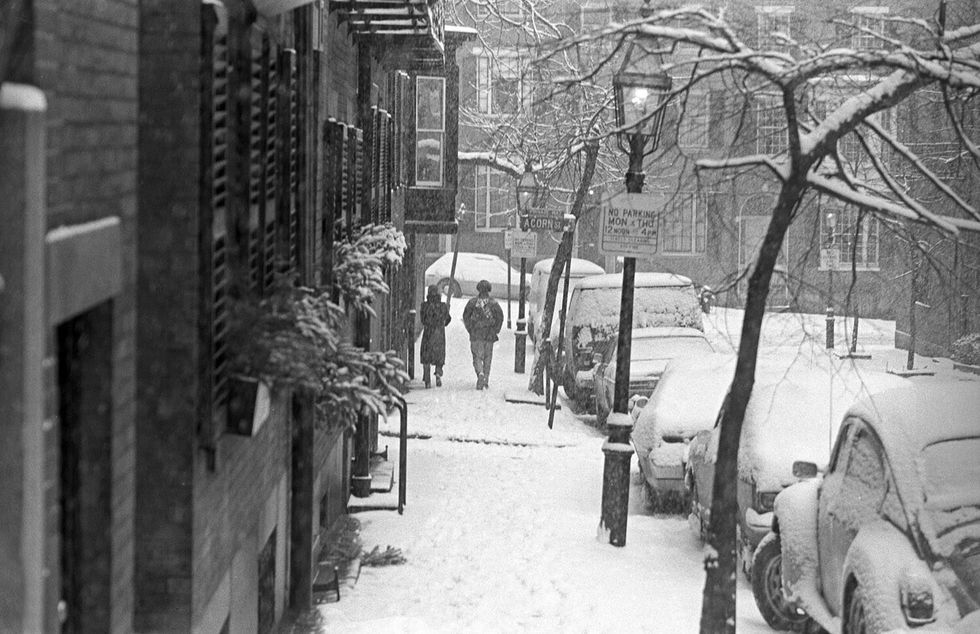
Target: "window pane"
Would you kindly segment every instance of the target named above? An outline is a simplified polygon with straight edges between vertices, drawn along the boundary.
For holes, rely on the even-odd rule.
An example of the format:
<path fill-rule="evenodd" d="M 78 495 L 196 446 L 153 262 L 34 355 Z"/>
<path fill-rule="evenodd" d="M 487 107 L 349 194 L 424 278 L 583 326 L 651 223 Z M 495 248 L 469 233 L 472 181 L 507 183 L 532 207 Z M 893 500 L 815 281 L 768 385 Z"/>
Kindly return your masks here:
<path fill-rule="evenodd" d="M 687 148 L 703 148 L 708 146 L 709 106 L 709 93 L 702 91 L 692 91 L 685 103 L 678 105 L 683 109 L 678 127 L 678 145 Z"/>
<path fill-rule="evenodd" d="M 778 97 L 771 95 L 761 95 L 756 97 L 757 151 L 762 154 L 778 154 L 786 149 L 787 141 L 781 105 Z"/>
<path fill-rule="evenodd" d="M 416 161 L 416 184 L 437 185 L 442 185 L 442 150 L 443 132 L 417 132 Z"/>
<path fill-rule="evenodd" d="M 417 124 L 418 130 L 444 130 L 443 78 L 427 77 L 417 77 Z"/>

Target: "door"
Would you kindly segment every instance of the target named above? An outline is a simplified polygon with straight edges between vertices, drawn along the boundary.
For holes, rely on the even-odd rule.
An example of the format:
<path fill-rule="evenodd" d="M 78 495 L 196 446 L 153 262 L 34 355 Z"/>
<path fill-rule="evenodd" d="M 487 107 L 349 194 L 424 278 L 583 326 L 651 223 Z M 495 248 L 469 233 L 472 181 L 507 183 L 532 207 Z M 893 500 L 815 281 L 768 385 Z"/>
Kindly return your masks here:
<path fill-rule="evenodd" d="M 738 260 L 739 270 L 754 266 L 756 260 L 770 221 L 770 216 L 741 216 L 739 230 L 739 249 Z M 766 304 L 771 307 L 784 306 L 789 305 L 789 295 L 788 274 L 786 250 L 786 238 L 777 258 L 770 284 L 770 289 Z"/>
<path fill-rule="evenodd" d="M 831 472 L 821 485 L 818 527 L 818 537 L 821 579 L 824 599 L 833 614 L 840 615 L 842 606 L 843 576 L 844 561 L 851 544 L 862 525 L 880 518 L 880 511 L 887 489 L 887 483 L 882 450 L 875 435 L 863 424 L 855 423 L 849 439 L 847 452 L 838 457 L 837 466 L 845 465 L 842 472 L 839 468 Z"/>

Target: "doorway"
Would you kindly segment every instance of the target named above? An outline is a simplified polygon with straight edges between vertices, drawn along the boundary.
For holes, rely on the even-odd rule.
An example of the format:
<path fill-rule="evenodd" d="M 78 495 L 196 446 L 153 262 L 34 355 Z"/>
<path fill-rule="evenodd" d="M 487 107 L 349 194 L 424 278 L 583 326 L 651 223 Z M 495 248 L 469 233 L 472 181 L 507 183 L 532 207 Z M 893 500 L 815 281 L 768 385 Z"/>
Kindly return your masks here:
<path fill-rule="evenodd" d="M 60 611 L 63 631 L 67 634 L 110 631 L 111 577 L 112 383 L 112 303 L 106 302 L 59 325 L 56 330 L 58 368 L 59 464 L 60 556 Z"/>

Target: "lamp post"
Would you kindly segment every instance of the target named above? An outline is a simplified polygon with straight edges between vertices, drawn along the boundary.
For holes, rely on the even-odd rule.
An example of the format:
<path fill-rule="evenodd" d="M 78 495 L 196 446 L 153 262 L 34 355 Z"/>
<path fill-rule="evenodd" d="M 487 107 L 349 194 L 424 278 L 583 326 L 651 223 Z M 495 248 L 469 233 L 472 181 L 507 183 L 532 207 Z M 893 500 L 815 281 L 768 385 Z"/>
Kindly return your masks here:
<path fill-rule="evenodd" d="M 826 223 L 830 233 L 828 247 L 828 301 L 826 310 L 825 325 L 825 348 L 829 350 L 833 349 L 835 344 L 835 312 L 833 304 L 833 279 L 834 271 L 839 260 L 839 255 L 836 244 L 836 224 L 837 220 L 834 212 L 831 211 L 826 213 Z"/>
<path fill-rule="evenodd" d="M 650 38 L 637 38 L 630 44 L 621 67 L 613 78 L 619 146 L 629 156 L 629 167 L 625 177 L 627 193 L 641 193 L 644 181 L 643 160 L 645 154 L 653 151 L 658 144 L 665 104 L 670 94 L 671 78 L 661 69 L 660 56 Z M 606 422 L 609 436 L 603 447 L 604 463 L 600 533 L 608 535 L 609 543 L 615 546 L 625 546 L 630 480 L 630 463 L 633 451 L 629 440 L 633 424 L 628 412 L 635 258 L 625 256 L 623 266 L 613 413 Z"/>
<path fill-rule="evenodd" d="M 527 161 L 524 167 L 524 171 L 516 187 L 518 214 L 522 218 L 521 229 L 525 229 L 526 225 L 524 220 L 533 209 L 543 209 L 547 190 L 539 184 L 533 172 L 531 163 Z M 515 373 L 524 373 L 526 364 L 526 340 L 525 295 L 526 258 L 522 252 L 520 263 L 518 316 L 515 334 Z"/>

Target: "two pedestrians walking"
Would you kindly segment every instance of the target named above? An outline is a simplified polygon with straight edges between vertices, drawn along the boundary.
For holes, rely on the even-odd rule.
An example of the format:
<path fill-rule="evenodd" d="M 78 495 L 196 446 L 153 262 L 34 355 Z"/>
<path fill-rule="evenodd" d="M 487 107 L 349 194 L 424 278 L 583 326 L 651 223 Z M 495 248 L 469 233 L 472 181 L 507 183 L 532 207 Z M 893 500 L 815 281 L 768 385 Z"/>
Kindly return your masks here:
<path fill-rule="evenodd" d="M 463 321 L 470 338 L 470 344 L 474 369 L 477 375 L 477 390 L 487 389 L 493 353 L 493 345 L 497 340 L 503 321 L 503 312 L 497 301 L 490 297 L 491 285 L 487 280 L 481 280 L 477 285 L 478 295 L 470 300 L 464 308 Z"/>
<path fill-rule="evenodd" d="M 430 364 L 435 366 L 435 381 L 437 387 L 442 385 L 443 367 L 445 362 L 446 348 L 445 328 L 451 320 L 448 305 L 442 302 L 440 293 L 436 285 L 429 285 L 427 292 L 427 297 L 421 306 L 420 319 L 423 329 L 420 348 L 420 360 L 423 366 L 423 381 L 426 388 L 431 386 Z"/>

